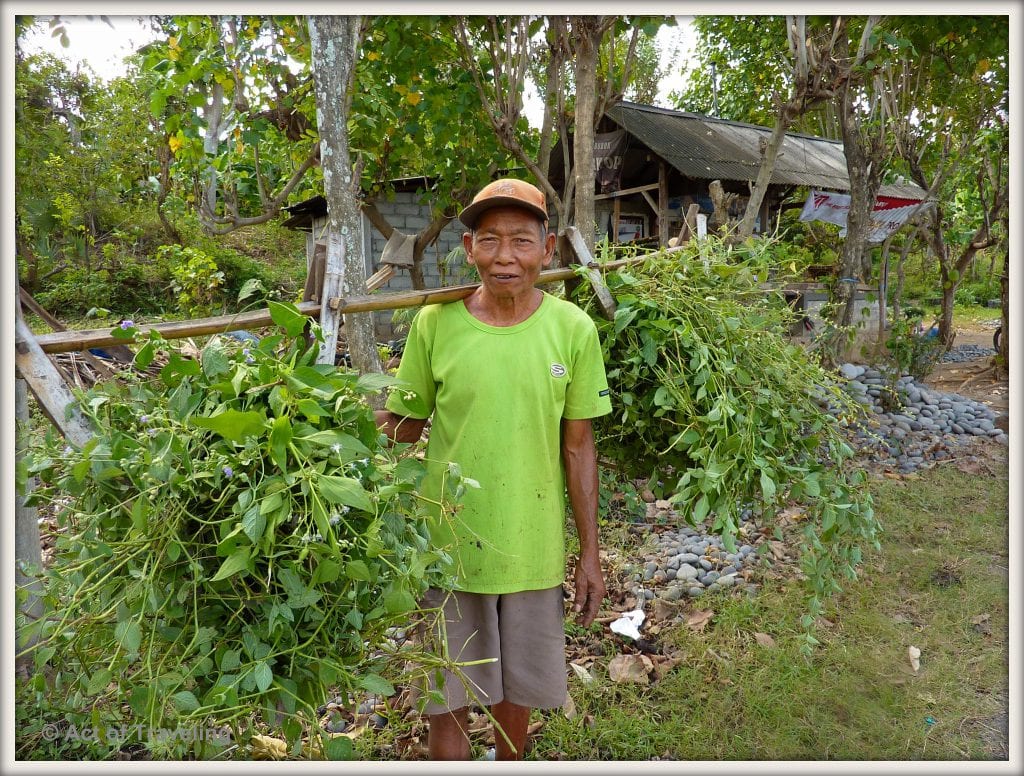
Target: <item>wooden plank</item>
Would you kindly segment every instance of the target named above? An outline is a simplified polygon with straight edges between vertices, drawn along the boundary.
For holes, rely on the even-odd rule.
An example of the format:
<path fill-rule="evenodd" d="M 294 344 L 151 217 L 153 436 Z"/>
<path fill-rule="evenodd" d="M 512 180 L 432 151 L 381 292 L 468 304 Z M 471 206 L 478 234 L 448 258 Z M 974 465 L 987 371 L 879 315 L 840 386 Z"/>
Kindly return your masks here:
<path fill-rule="evenodd" d="M 575 226 L 570 226 L 564 230 L 581 264 L 587 267 L 586 274 L 590 281 L 603 316 L 609 320 L 613 320 L 616 308 L 616 302 L 610 291 L 604 283 L 600 274 L 593 265 L 593 260 L 580 232 Z"/>
<path fill-rule="evenodd" d="M 696 235 L 697 226 L 696 223 L 696 217 L 699 212 L 699 204 L 693 203 L 688 208 L 684 217 L 684 222 L 677 237 L 677 245 L 683 245 Z"/>
<path fill-rule="evenodd" d="M 621 214 L 621 199 L 615 198 L 613 206 L 612 242 L 617 244 L 619 241 L 619 230 Z"/>
<path fill-rule="evenodd" d="M 344 237 L 335 229 L 328 229 L 325 270 L 321 295 L 320 323 L 323 336 L 323 345 L 317 356 L 317 363 L 335 364 L 339 330 L 343 324 L 343 315 L 330 305 L 330 299 L 343 291 L 345 266 L 347 258 Z"/>
<path fill-rule="evenodd" d="M 667 167 L 663 159 L 659 164 L 658 207 L 656 212 L 658 216 L 658 239 L 660 247 L 666 247 L 669 239 L 668 196 L 668 182 Z"/>
<path fill-rule="evenodd" d="M 16 312 L 15 353 L 15 366 L 32 391 L 42 411 L 67 440 L 71 444 L 81 448 L 93 435 L 88 422 L 75 405 L 75 398 L 53 363 L 42 350 L 22 317 L 19 306 Z"/>
<path fill-rule="evenodd" d="M 654 183 L 641 186 L 624 189 L 604 194 L 595 195 L 594 200 L 599 200 L 611 198 L 617 198 L 631 194 L 654 190 L 658 188 L 659 183 Z"/>
<path fill-rule="evenodd" d="M 641 191 L 642 195 L 656 215 L 660 214 L 660 212 L 657 204 L 655 201 L 647 191 Z"/>
<path fill-rule="evenodd" d="M 21 304 L 27 307 L 55 331 L 67 331 L 66 327 L 37 302 L 31 294 L 19 286 L 19 297 Z M 82 350 L 81 354 L 100 374 L 109 377 L 115 375 L 117 370 L 87 350 Z M 120 356 L 130 362 L 134 355 L 124 347 Z"/>
<path fill-rule="evenodd" d="M 390 264 L 384 264 L 381 268 L 367 279 L 366 286 L 368 292 L 374 291 L 386 284 L 396 273 L 394 265 Z"/>

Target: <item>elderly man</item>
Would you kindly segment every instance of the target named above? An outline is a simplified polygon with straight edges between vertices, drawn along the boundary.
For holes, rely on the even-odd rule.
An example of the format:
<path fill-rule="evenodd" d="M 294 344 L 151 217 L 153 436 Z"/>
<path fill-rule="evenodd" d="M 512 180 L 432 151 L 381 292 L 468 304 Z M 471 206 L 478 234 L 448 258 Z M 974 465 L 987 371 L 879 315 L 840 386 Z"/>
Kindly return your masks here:
<path fill-rule="evenodd" d="M 584 627 L 593 621 L 606 591 L 597 548 L 598 477 L 591 419 L 611 411 L 599 340 L 593 321 L 575 305 L 534 287 L 541 269 L 552 261 L 557 236 L 548 230 L 544 193 L 525 181 L 504 178 L 486 185 L 459 217 L 469 230 L 462 237 L 468 262 L 477 268 L 482 284 L 462 301 L 424 307 L 413 321 L 398 373 L 418 397 L 409 401 L 407 392 L 394 392 L 377 418 L 382 429 L 397 441 L 416 441 L 431 416 L 424 495 L 437 497 L 447 461 L 459 462 L 464 475 L 478 481 L 480 489 L 470 489 L 454 522 L 434 524 L 432 542 L 451 548 L 457 580 L 455 591 L 430 590 L 426 603 L 444 607 L 444 626 L 437 635 L 447 639 L 447 653 L 459 661 L 497 659 L 464 669 L 476 696 L 470 699 L 463 683 L 449 674 L 440 688 L 445 703 L 428 702 L 430 759 L 469 759 L 467 723 L 470 700 L 489 706 L 501 730 L 495 731 L 496 759 L 522 759 L 531 708 L 560 708 L 567 696 L 562 582 L 565 574 L 564 526 L 566 490 L 580 542 L 573 607 Z"/>

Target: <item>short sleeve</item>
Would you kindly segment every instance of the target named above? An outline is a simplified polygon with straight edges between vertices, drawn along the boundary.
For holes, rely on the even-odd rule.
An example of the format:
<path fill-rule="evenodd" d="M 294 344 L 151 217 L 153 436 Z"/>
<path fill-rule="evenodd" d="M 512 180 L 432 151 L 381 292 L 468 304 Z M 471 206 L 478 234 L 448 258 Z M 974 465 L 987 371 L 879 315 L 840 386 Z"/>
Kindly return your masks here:
<path fill-rule="evenodd" d="M 596 417 L 610 413 L 612 409 L 600 342 L 595 324 L 587 317 L 578 324 L 579 327 L 571 382 L 567 389 L 563 415 L 566 419 L 583 419 Z"/>
<path fill-rule="evenodd" d="M 425 419 L 433 412 L 436 395 L 436 386 L 431 367 L 431 355 L 433 343 L 433 316 L 430 308 L 423 308 L 417 314 L 411 324 L 396 377 L 404 383 L 391 392 L 385 404 L 385 408 L 397 415 L 418 419 Z"/>

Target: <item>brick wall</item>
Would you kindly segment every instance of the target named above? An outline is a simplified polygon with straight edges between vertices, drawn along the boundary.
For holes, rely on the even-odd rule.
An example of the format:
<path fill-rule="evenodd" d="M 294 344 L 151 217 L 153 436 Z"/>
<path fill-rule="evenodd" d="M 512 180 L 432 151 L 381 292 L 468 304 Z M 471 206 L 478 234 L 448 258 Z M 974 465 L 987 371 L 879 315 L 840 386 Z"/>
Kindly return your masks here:
<path fill-rule="evenodd" d="M 463 284 L 475 281 L 475 273 L 469 274 L 461 251 L 464 226 L 456 219 L 447 225 L 435 243 L 425 251 L 422 266 L 426 287 L 431 288 Z M 429 224 L 428 207 L 419 205 L 415 192 L 397 192 L 392 201 L 378 201 L 377 208 L 397 230 L 406 234 L 414 234 Z M 396 311 L 379 311 L 374 314 L 378 340 L 384 342 L 404 335 L 407 330 L 407 322 L 416 308 Z M 387 240 L 364 218 L 366 234 L 365 252 L 368 260 L 367 277 L 380 268 L 379 261 Z M 412 285 L 408 270 L 399 269 L 394 277 L 380 289 L 382 293 L 410 290 Z M 460 252 L 450 259 L 446 258 L 455 248 Z"/>

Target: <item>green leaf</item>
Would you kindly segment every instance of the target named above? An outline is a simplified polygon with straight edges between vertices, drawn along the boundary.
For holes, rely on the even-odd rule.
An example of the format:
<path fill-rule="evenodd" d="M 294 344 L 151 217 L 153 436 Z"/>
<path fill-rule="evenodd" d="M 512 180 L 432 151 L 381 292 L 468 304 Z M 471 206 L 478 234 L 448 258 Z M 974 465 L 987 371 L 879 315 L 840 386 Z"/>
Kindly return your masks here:
<path fill-rule="evenodd" d="M 700 523 L 705 519 L 709 511 L 710 505 L 706 494 L 702 494 L 694 508 L 693 517 L 695 522 Z"/>
<path fill-rule="evenodd" d="M 150 98 L 150 109 L 152 116 L 156 119 L 160 119 L 166 105 L 167 99 L 167 94 L 158 90 L 153 92 Z"/>
<path fill-rule="evenodd" d="M 270 436 L 270 445 L 271 459 L 283 472 L 288 470 L 288 445 L 292 437 L 292 429 L 291 424 L 287 416 L 275 418 Z"/>
<path fill-rule="evenodd" d="M 341 564 L 329 558 L 325 558 L 319 562 L 315 569 L 311 578 L 310 584 L 314 586 L 322 584 L 330 584 L 334 582 L 339 578 L 341 571 Z"/>
<path fill-rule="evenodd" d="M 347 563 L 345 567 L 345 574 L 350 579 L 371 582 L 375 580 L 366 562 L 361 560 L 354 560 Z"/>
<path fill-rule="evenodd" d="M 230 672 L 238 668 L 241 664 L 239 650 L 229 649 L 224 652 L 220 661 L 220 670 L 226 673 Z"/>
<path fill-rule="evenodd" d="M 258 507 L 254 506 L 247 510 L 242 519 L 242 530 L 253 543 L 258 543 L 263 536 L 266 526 L 267 521 L 265 516 Z"/>
<path fill-rule="evenodd" d="M 265 429 L 266 418 L 262 413 L 254 410 L 243 411 L 228 409 L 209 417 L 190 417 L 189 424 L 211 430 L 230 441 L 240 443 L 248 436 L 261 436 Z"/>
<path fill-rule="evenodd" d="M 760 482 L 763 495 L 766 501 L 772 501 L 776 494 L 776 483 L 766 471 L 763 468 L 760 472 Z"/>
<path fill-rule="evenodd" d="M 374 512 L 372 503 L 367 493 L 358 480 L 349 477 L 329 475 L 323 475 L 316 481 L 321 494 L 328 502 L 345 505 L 368 512 Z"/>
<path fill-rule="evenodd" d="M 410 611 L 416 608 L 416 602 L 412 595 L 406 590 L 402 588 L 392 588 L 385 592 L 382 598 L 382 602 L 386 611 L 390 614 L 398 614 Z"/>
<path fill-rule="evenodd" d="M 207 377 L 211 379 L 221 374 L 228 372 L 230 368 L 230 364 L 228 356 L 224 349 L 212 344 L 206 346 L 201 353 L 202 370 Z"/>
<path fill-rule="evenodd" d="M 394 695 L 395 689 L 393 685 L 382 677 L 374 673 L 370 673 L 359 679 L 359 685 L 371 694 L 386 698 Z"/>
<path fill-rule="evenodd" d="M 190 691 L 184 690 L 173 695 L 171 699 L 178 710 L 184 712 L 189 712 L 197 710 L 201 705 L 195 695 Z"/>
<path fill-rule="evenodd" d="M 112 674 L 110 670 L 106 669 L 100 669 L 91 676 L 87 684 L 86 693 L 89 695 L 95 695 L 102 692 L 110 683 L 112 679 Z"/>
<path fill-rule="evenodd" d="M 298 411 L 308 418 L 327 417 L 331 417 L 331 413 L 325 409 L 315 400 L 307 398 L 302 398 L 297 403 L 297 407 Z"/>
<path fill-rule="evenodd" d="M 134 364 L 141 370 L 145 370 L 152 362 L 155 356 L 155 348 L 154 343 L 150 342 L 144 345 L 136 354 L 134 360 Z"/>
<path fill-rule="evenodd" d="M 402 382 L 391 374 L 383 373 L 368 372 L 360 375 L 356 383 L 355 389 L 361 393 L 374 393 L 393 385 L 398 385 Z"/>
<path fill-rule="evenodd" d="M 341 454 L 343 462 L 362 457 L 369 457 L 371 452 L 364 443 L 350 434 L 337 430 L 324 430 L 307 436 L 299 437 L 304 441 L 323 447 L 332 447 L 337 445 L 339 454 Z"/>
<path fill-rule="evenodd" d="M 345 735 L 331 736 L 326 742 L 323 747 L 324 755 L 329 761 L 345 761 L 353 759 L 353 743 L 351 739 Z"/>
<path fill-rule="evenodd" d="M 138 652 L 141 642 L 141 632 L 138 623 L 133 620 L 118 622 L 115 631 L 115 638 L 127 653 L 133 654 Z"/>
<path fill-rule="evenodd" d="M 271 685 L 273 681 L 273 673 L 270 667 L 265 661 L 260 661 L 255 667 L 253 671 L 256 685 L 260 692 L 265 692 Z"/>
<path fill-rule="evenodd" d="M 160 376 L 164 383 L 170 387 L 177 386 L 181 381 L 183 377 L 199 376 L 202 367 L 195 360 L 188 358 L 184 358 L 174 351 L 172 351 L 169 357 L 168 363 L 161 369 Z"/>
<path fill-rule="evenodd" d="M 240 547 L 233 552 L 225 559 L 220 568 L 215 575 L 210 581 L 215 582 L 228 578 L 242 571 L 247 569 L 250 561 L 250 548 L 246 547 Z"/>
<path fill-rule="evenodd" d="M 284 329 L 288 336 L 295 337 L 303 333 L 308 321 L 308 317 L 300 313 L 294 305 L 273 301 L 267 301 L 273 322 Z"/>

